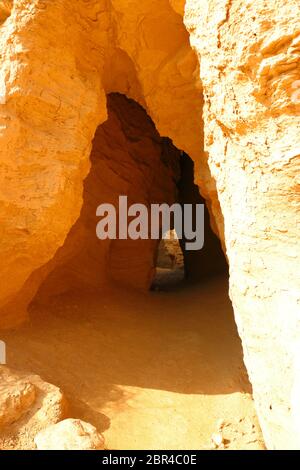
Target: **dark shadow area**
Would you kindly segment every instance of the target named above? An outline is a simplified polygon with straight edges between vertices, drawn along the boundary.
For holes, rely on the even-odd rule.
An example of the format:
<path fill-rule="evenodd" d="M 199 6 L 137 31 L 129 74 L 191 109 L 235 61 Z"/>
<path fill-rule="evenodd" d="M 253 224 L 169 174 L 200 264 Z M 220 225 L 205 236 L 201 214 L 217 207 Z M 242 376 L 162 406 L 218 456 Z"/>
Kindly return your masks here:
<path fill-rule="evenodd" d="M 228 274 L 228 265 L 219 239 L 213 231 L 210 224 L 210 217 L 205 200 L 200 194 L 198 186 L 194 184 L 194 163 L 188 155 L 182 152 L 180 160 L 180 179 L 177 185 L 178 189 L 178 201 L 182 206 L 182 212 L 184 215 L 184 205 L 188 204 L 192 206 L 193 231 L 196 227 L 196 205 L 200 204 L 204 204 L 204 245 L 202 249 L 198 250 L 186 250 L 186 242 L 188 241 L 184 236 L 184 230 L 182 239 L 165 239 L 160 242 L 156 259 L 156 274 L 152 286 L 152 290 L 159 291 L 172 291 L 176 289 L 184 287 L 183 281 L 195 283 L 223 274 Z M 171 235 L 176 237 L 176 232 L 174 232 L 174 220 L 171 220 Z"/>
<path fill-rule="evenodd" d="M 187 280 L 195 282 L 217 275 L 228 272 L 228 265 L 219 240 L 213 231 L 210 224 L 210 216 L 203 197 L 200 195 L 199 188 L 194 183 L 194 164 L 191 158 L 186 154 L 182 152 L 181 161 L 181 178 L 178 184 L 179 194 L 179 200 L 181 204 L 193 204 L 193 221 L 195 224 L 195 211 L 196 204 L 205 204 L 204 233 L 204 245 L 202 249 L 197 251 L 189 251 L 185 250 L 185 238 L 181 242 L 184 258 L 185 276 Z"/>

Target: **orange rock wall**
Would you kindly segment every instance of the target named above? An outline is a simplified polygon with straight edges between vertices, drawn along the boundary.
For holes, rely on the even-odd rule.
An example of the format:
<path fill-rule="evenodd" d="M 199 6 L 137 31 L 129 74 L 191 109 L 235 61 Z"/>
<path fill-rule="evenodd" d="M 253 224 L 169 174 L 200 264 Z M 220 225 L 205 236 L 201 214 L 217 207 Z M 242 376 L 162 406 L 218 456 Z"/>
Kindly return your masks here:
<path fill-rule="evenodd" d="M 209 155 L 209 165 L 217 186 L 219 199 L 225 222 L 225 243 L 230 266 L 230 294 L 240 335 L 242 339 L 245 361 L 253 387 L 255 401 L 266 443 L 269 448 L 300 448 L 300 342 L 299 209 L 300 205 L 299 192 L 300 107 L 292 102 L 293 82 L 300 79 L 300 32 L 299 25 L 300 5 L 298 0 L 257 0 L 253 2 L 234 0 L 188 0 L 185 9 L 185 22 L 191 34 L 191 42 L 201 60 L 201 76 L 205 99 L 204 115 L 205 147 Z"/>
<path fill-rule="evenodd" d="M 0 266 L 0 315 L 2 326 L 23 319 L 24 307 L 45 274 L 44 268 L 64 243 L 69 232 L 79 216 L 82 205 L 83 181 L 89 172 L 91 144 L 97 128 L 107 117 L 105 93 L 121 92 L 141 104 L 154 121 L 160 135 L 170 137 L 176 146 L 185 150 L 204 168 L 197 178 L 210 180 L 203 148 L 201 115 L 202 111 L 202 99 L 196 54 L 190 48 L 188 34 L 178 13 L 180 2 L 172 2 L 175 11 L 167 1 L 152 2 L 92 0 L 88 1 L 54 0 L 15 0 L 9 16 L 9 3 L 6 7 L 0 34 L 1 51 L 0 68 L 1 125 L 0 130 L 0 215 L 2 235 L 0 246 L 0 255 L 4 261 Z M 204 184 L 202 191 L 208 195 L 211 191 Z"/>

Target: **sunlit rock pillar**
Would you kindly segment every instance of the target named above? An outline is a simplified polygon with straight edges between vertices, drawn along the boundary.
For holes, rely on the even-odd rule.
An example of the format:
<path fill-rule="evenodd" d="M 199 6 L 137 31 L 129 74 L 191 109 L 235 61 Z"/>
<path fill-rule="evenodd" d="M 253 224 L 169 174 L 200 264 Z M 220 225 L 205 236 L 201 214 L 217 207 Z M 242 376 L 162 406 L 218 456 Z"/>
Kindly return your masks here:
<path fill-rule="evenodd" d="M 269 449 L 300 448 L 300 311 L 299 240 L 299 167 L 300 141 L 300 105 L 296 105 L 293 83 L 300 78 L 299 60 L 300 46 L 299 25 L 300 5 L 298 0 L 259 0 L 255 1 L 225 0 L 187 0 L 185 21 L 191 35 L 191 43 L 201 57 L 201 74 L 205 98 L 204 109 L 206 149 L 209 153 L 209 166 L 217 183 L 218 193 L 225 222 L 225 238 L 230 267 L 230 292 L 240 335 L 242 339 L 246 366 L 253 386 L 255 401 L 266 443 Z"/>
<path fill-rule="evenodd" d="M 88 21 L 83 26 L 80 11 L 81 6 L 88 8 L 86 2 L 65 0 L 44 1 L 40 0 L 16 0 L 11 12 L 9 8 L 13 2 L 6 2 L 1 12 L 0 45 L 1 49 L 0 66 L 0 281 L 0 326 L 17 323 L 21 318 L 22 314 L 17 303 L 11 304 L 11 299 L 16 299 L 29 275 L 52 258 L 58 247 L 62 245 L 69 230 L 79 215 L 82 202 L 82 185 L 89 168 L 89 157 L 92 139 L 97 125 L 106 119 L 105 97 L 100 88 L 100 75 L 85 62 L 84 40 L 82 36 L 89 26 Z M 93 38 L 92 26 L 89 30 L 90 42 Z"/>

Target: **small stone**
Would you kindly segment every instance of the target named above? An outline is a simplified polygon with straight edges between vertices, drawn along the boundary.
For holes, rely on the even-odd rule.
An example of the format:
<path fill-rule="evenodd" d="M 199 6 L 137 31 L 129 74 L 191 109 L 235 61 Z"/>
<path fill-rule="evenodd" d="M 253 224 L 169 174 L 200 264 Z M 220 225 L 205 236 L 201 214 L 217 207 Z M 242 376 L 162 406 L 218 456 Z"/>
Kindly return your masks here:
<path fill-rule="evenodd" d="M 104 450 L 104 439 L 94 426 L 78 419 L 66 419 L 41 431 L 35 438 L 35 443 L 38 450 Z"/>

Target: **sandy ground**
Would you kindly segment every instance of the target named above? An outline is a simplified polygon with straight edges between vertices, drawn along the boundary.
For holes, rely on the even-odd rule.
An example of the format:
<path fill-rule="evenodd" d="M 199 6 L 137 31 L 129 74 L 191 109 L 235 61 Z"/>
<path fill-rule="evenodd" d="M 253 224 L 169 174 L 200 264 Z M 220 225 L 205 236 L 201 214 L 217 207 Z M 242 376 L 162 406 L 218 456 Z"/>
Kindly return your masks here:
<path fill-rule="evenodd" d="M 107 449 L 212 449 L 211 436 L 217 430 L 219 420 L 224 420 L 225 449 L 264 449 L 251 395 L 251 389 L 243 363 L 241 347 L 227 293 L 227 279 L 220 278 L 195 286 L 184 285 L 170 292 L 158 291 L 142 294 L 126 291 L 117 291 L 104 294 L 100 297 L 80 297 L 76 294 L 55 298 L 47 306 L 35 305 L 31 308 L 31 321 L 16 331 L 2 333 L 1 338 L 7 342 L 8 366 L 40 374 L 43 379 L 60 387 L 65 393 L 70 404 L 70 416 L 81 418 L 94 424 L 105 436 Z"/>

